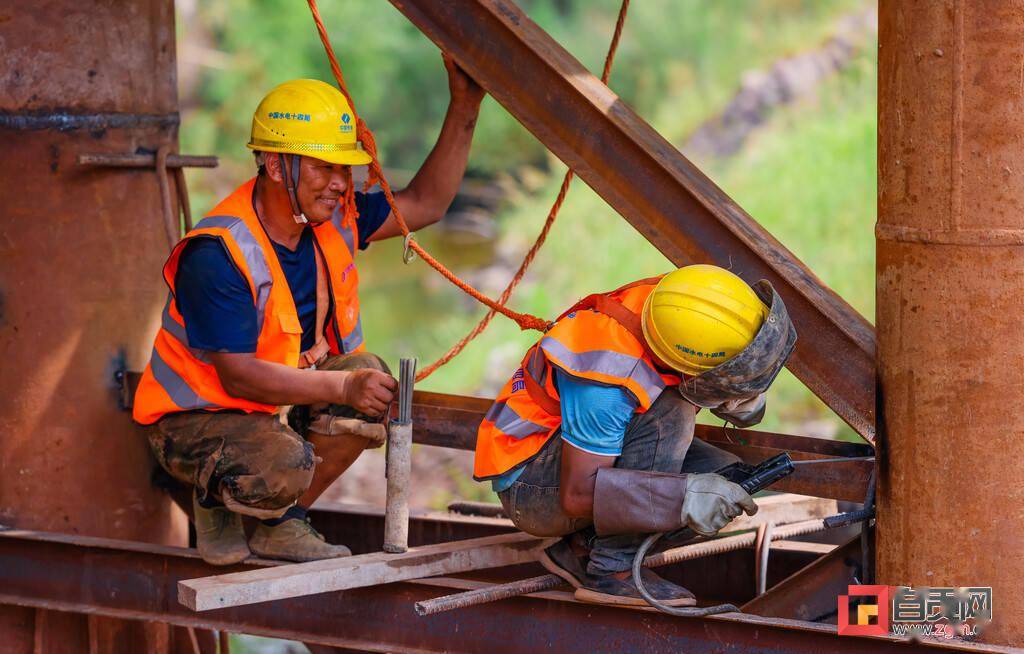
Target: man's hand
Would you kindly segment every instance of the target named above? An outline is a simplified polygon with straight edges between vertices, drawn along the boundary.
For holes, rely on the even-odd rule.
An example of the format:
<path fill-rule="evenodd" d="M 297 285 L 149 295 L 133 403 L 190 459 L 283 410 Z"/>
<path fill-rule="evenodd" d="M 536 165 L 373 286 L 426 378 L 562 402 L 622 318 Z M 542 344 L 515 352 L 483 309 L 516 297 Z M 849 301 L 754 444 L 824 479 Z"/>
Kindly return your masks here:
<path fill-rule="evenodd" d="M 398 387 L 397 381 L 389 374 L 374 369 L 363 369 L 341 373 L 345 378 L 339 403 L 352 407 L 361 412 L 373 416 L 381 415 L 393 399 Z"/>
<path fill-rule="evenodd" d="M 745 511 L 749 515 L 755 515 L 759 508 L 749 494 L 738 485 L 717 474 L 708 473 L 687 475 L 685 493 L 681 513 L 681 522 L 702 536 L 713 536 L 733 519 Z"/>
<path fill-rule="evenodd" d="M 442 54 L 443 60 L 449 79 L 449 86 L 452 104 L 457 104 L 477 109 L 485 94 L 483 88 L 478 84 L 447 54 Z"/>

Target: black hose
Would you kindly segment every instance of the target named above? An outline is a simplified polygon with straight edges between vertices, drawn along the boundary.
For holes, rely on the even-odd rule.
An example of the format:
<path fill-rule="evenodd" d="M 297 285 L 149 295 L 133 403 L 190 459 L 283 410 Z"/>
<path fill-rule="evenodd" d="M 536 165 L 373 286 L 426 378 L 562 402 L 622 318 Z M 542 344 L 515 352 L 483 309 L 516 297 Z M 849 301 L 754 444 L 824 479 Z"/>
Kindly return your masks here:
<path fill-rule="evenodd" d="M 643 541 L 634 558 L 632 566 L 632 574 L 633 580 L 641 596 L 652 606 L 660 611 L 674 616 L 693 617 L 701 617 L 730 612 L 741 612 L 739 608 L 732 604 L 724 604 L 706 607 L 675 607 L 666 605 L 652 596 L 646 588 L 642 579 L 642 565 L 648 551 L 665 533 L 655 533 L 650 535 Z"/>

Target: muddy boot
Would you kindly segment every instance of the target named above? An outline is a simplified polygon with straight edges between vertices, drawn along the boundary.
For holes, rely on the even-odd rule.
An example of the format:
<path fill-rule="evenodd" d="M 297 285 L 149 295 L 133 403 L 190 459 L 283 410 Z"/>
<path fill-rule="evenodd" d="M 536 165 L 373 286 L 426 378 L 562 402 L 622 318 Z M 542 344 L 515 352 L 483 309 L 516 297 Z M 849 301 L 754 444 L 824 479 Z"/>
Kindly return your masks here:
<path fill-rule="evenodd" d="M 260 557 L 300 562 L 351 556 L 351 551 L 343 545 L 331 545 L 305 520 L 293 518 L 272 526 L 262 522 L 258 525 L 249 542 L 250 549 Z"/>
<path fill-rule="evenodd" d="M 623 579 L 616 575 L 593 575 L 587 574 L 582 581 L 582 586 L 575 591 L 575 598 L 580 601 L 613 605 L 636 606 L 650 606 L 639 593 L 631 575 Z M 650 570 L 644 569 L 642 573 L 645 588 L 656 599 L 669 606 L 692 606 L 696 604 L 695 596 L 687 589 L 662 578 Z"/>
<path fill-rule="evenodd" d="M 573 549 L 571 542 L 571 536 L 566 536 L 540 553 L 539 561 L 545 569 L 561 578 L 575 588 L 580 588 L 587 575 L 585 570 L 586 562 L 586 557 L 580 558 Z"/>
<path fill-rule="evenodd" d="M 249 557 L 251 553 L 247 544 L 241 516 L 222 506 L 210 508 L 203 507 L 194 495 L 193 499 L 194 521 L 198 551 L 203 560 L 214 565 L 227 565 L 239 562 Z"/>

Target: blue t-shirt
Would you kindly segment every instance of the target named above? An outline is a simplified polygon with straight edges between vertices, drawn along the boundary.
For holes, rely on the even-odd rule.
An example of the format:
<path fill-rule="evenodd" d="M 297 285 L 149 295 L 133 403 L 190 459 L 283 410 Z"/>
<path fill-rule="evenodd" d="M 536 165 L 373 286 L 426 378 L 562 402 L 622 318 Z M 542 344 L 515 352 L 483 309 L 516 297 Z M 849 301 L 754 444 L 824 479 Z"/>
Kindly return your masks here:
<path fill-rule="evenodd" d="M 633 395 L 621 387 L 601 385 L 570 375 L 554 367 L 556 384 L 560 400 L 562 422 L 560 434 L 562 439 L 572 446 L 589 453 L 617 457 L 622 453 L 625 432 L 639 403 Z M 508 488 L 522 473 L 525 468 L 518 468 L 491 482 L 494 492 L 500 492 Z"/>
<path fill-rule="evenodd" d="M 210 351 L 234 353 L 255 353 L 260 328 L 249 285 L 218 238 L 194 238 L 185 247 L 180 259 L 175 282 L 177 305 L 185 320 L 187 336 L 191 347 Z M 301 345 L 302 351 L 312 347 L 316 340 L 316 280 L 315 241 L 311 227 L 306 226 L 294 251 L 276 242 L 271 241 L 292 294 L 303 331 Z M 365 194 L 357 192 L 354 199 L 360 216 L 357 222 L 359 249 L 366 249 L 369 239 L 386 220 L 391 211 L 383 192 Z"/>

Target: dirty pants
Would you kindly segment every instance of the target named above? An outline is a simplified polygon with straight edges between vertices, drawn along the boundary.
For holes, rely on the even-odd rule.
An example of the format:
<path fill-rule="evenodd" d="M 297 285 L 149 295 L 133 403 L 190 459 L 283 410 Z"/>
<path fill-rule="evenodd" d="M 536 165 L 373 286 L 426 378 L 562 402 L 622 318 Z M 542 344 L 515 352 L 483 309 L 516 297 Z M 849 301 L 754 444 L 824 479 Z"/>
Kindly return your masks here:
<path fill-rule="evenodd" d="M 288 425 L 282 424 L 277 414 L 249 413 L 234 410 L 216 411 L 191 411 L 169 414 L 145 429 L 150 446 L 161 466 L 175 479 L 195 486 L 197 497 L 204 501 L 211 497 L 222 502 L 234 512 L 263 519 L 279 517 L 302 496 L 312 481 L 316 460 L 313 445 L 303 437 L 315 413 L 325 412 L 339 416 L 375 420 L 343 405 L 328 405 L 312 412 L 308 406 L 296 406 L 288 414 Z M 370 368 L 389 372 L 385 362 L 369 352 L 328 356 L 317 369 L 343 371 Z"/>
<path fill-rule="evenodd" d="M 591 546 L 588 574 L 605 575 L 630 569 L 634 556 L 646 534 L 626 534 L 598 537 L 593 530 L 591 519 L 574 518 L 565 514 L 561 506 L 559 486 L 563 441 L 556 433 L 537 457 L 527 464 L 519 478 L 507 489 L 498 494 L 505 511 L 519 529 L 536 536 L 562 536 L 578 532 Z M 625 432 L 622 453 L 614 463 L 615 468 L 675 473 L 694 473 L 711 472 L 741 460 L 734 455 L 693 437 L 696 412 L 695 407 L 681 397 L 675 388 L 667 388 L 646 413 L 634 415 Z"/>

